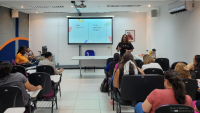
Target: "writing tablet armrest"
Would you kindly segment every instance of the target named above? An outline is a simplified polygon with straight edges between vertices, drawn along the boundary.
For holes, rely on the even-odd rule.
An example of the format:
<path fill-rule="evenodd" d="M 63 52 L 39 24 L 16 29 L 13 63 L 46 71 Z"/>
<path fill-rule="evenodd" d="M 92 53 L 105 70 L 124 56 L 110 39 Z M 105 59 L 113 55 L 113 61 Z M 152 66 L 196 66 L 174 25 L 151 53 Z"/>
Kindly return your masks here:
<path fill-rule="evenodd" d="M 32 98 L 38 97 L 37 96 L 41 90 L 40 89 L 36 91 L 31 91 L 27 92 L 30 96 Z"/>

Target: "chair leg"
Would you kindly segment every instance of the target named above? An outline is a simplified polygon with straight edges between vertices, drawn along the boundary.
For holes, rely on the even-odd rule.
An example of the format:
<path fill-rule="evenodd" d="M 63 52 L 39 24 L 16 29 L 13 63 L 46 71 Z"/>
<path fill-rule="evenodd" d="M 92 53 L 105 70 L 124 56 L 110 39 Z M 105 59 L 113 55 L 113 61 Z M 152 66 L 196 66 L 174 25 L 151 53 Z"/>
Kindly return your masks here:
<path fill-rule="evenodd" d="M 55 99 L 56 107 L 56 109 L 58 109 L 57 102 L 57 96 Z"/>
<path fill-rule="evenodd" d="M 53 101 L 55 100 L 52 100 L 52 106 L 51 113 L 53 113 Z"/>
<path fill-rule="evenodd" d="M 61 87 L 59 83 L 59 88 L 60 98 L 61 96 Z"/>
<path fill-rule="evenodd" d="M 113 112 L 114 110 L 114 99 L 112 99 L 113 101 Z"/>

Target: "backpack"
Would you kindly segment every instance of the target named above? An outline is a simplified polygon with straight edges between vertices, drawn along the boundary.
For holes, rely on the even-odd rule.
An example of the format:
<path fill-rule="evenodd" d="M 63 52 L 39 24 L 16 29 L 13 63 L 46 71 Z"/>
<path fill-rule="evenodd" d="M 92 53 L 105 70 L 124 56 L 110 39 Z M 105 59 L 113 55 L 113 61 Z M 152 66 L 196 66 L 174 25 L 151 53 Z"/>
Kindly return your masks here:
<path fill-rule="evenodd" d="M 109 88 L 108 81 L 106 78 L 103 80 L 103 82 L 100 87 L 100 91 L 103 92 L 108 92 Z"/>

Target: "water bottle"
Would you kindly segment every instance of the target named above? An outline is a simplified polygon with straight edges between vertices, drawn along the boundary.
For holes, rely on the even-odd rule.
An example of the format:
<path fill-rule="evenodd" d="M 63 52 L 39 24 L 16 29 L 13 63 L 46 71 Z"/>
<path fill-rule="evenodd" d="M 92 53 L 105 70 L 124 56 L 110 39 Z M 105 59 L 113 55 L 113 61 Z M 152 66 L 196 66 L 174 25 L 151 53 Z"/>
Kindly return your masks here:
<path fill-rule="evenodd" d="M 87 52 L 87 58 L 89 58 L 89 52 Z"/>

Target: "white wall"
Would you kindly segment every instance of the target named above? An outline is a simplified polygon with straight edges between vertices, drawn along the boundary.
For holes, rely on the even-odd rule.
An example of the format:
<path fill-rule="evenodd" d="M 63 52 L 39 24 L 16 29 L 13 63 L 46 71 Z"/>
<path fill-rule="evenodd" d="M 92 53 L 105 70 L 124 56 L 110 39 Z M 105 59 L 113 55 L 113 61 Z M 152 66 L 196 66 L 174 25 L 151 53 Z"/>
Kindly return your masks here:
<path fill-rule="evenodd" d="M 68 29 L 67 26 L 68 22 L 66 18 L 67 14 L 33 14 L 31 15 L 30 16 L 30 46 L 33 51 L 35 54 L 39 51 L 41 51 L 41 47 L 45 45 L 48 47 L 48 51 L 49 51 L 56 55 L 56 63 L 59 63 L 59 65 L 78 65 L 79 63 L 80 62 L 71 60 L 72 56 L 78 56 L 79 54 L 79 46 L 77 45 L 68 45 L 67 39 L 68 37 L 67 33 Z M 133 54 L 137 55 L 140 54 L 145 53 L 146 47 L 146 13 L 128 13 L 126 14 L 117 14 L 113 19 L 113 45 L 82 45 L 82 55 L 84 55 L 85 50 L 91 49 L 94 50 L 96 55 L 99 56 L 112 56 L 116 51 L 116 47 L 117 45 L 120 41 L 122 36 L 125 32 L 125 30 L 135 30 L 136 32 L 136 37 L 135 42 L 131 42 L 135 48 Z M 84 60 L 81 64 L 86 65 L 104 66 L 104 65 L 106 61 L 93 61 L 89 62 Z M 83 14 L 83 16 L 103 16 L 106 14 Z M 108 14 L 111 15 L 113 14 Z"/>
<path fill-rule="evenodd" d="M 199 46 L 200 38 L 200 2 L 196 2 L 195 5 L 195 11 L 189 12 L 185 12 L 173 15 L 169 14 L 168 11 L 168 6 L 166 5 L 161 7 L 159 11 L 159 16 L 157 17 L 151 17 L 150 13 L 149 11 L 146 15 L 146 19 L 147 27 L 146 26 L 147 48 L 149 50 L 155 47 L 157 50 L 157 56 L 160 57 L 164 57 L 169 58 L 171 64 L 172 63 L 176 61 L 186 61 L 187 63 L 191 63 L 193 59 L 193 57 L 197 54 L 199 54 L 199 50 L 200 44 Z"/>

